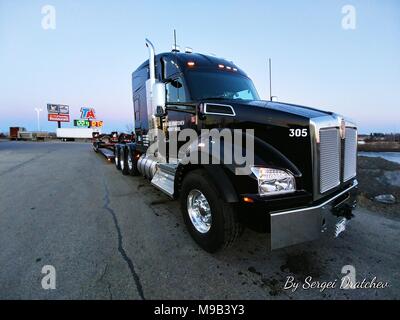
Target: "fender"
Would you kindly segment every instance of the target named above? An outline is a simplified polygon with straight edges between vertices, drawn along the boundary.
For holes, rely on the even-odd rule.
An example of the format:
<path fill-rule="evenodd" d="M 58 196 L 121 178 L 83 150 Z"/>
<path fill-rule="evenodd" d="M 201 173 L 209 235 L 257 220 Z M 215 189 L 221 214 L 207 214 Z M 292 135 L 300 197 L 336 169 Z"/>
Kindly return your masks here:
<path fill-rule="evenodd" d="M 224 169 L 225 166 L 221 165 L 204 165 L 186 164 L 188 165 L 179 164 L 176 173 L 175 186 L 174 186 L 176 196 L 178 193 L 184 176 L 189 172 L 199 168 L 205 169 L 214 185 L 220 193 L 224 200 L 229 203 L 234 203 L 239 201 L 238 194 Z"/>
<path fill-rule="evenodd" d="M 225 146 L 223 140 L 221 140 L 219 158 L 217 164 L 212 164 L 215 157 L 212 153 L 212 142 L 209 143 L 210 147 L 206 149 L 199 150 L 199 141 L 197 140 L 190 144 L 182 160 L 186 160 L 178 166 L 177 177 L 180 175 L 181 181 L 185 173 L 195 168 L 204 168 L 209 174 L 210 178 L 221 193 L 225 201 L 230 202 L 238 202 L 241 193 L 258 193 L 258 189 L 256 177 L 252 174 L 246 175 L 236 175 L 236 169 L 241 167 L 237 164 L 225 164 L 223 151 Z M 272 168 L 289 170 L 296 178 L 296 180 L 301 178 L 302 174 L 299 170 L 296 165 L 291 162 L 285 155 L 271 145 L 254 136 L 254 165 Z M 209 159 L 208 164 L 200 164 L 200 159 Z M 198 164 L 191 163 L 189 159 L 199 159 Z M 242 144 L 242 155 L 246 152 Z M 179 191 L 179 185 L 174 189 Z"/>

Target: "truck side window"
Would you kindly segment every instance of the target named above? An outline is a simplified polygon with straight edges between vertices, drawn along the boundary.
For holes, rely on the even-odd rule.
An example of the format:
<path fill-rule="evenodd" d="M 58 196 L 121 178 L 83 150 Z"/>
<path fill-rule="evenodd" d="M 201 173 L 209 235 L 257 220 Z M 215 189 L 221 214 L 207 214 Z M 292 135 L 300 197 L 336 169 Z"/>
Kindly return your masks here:
<path fill-rule="evenodd" d="M 180 72 L 175 61 L 167 59 L 163 59 L 162 61 L 163 73 L 163 79 L 167 79 L 171 78 L 174 74 L 176 74 Z"/>
<path fill-rule="evenodd" d="M 182 79 L 179 77 L 177 77 L 168 82 L 166 86 L 167 94 L 167 102 L 186 102 L 186 98 L 185 89 Z"/>

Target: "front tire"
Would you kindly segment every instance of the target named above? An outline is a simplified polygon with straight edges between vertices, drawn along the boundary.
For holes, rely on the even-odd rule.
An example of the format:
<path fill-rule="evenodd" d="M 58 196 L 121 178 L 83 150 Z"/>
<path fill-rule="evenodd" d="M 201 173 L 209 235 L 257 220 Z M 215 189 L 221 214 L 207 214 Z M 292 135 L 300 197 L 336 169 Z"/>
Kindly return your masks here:
<path fill-rule="evenodd" d="M 241 233 L 243 226 L 239 223 L 236 210 L 232 205 L 223 201 L 221 195 L 213 184 L 209 182 L 210 179 L 205 171 L 200 169 L 188 173 L 183 181 L 180 196 L 181 208 L 184 220 L 190 234 L 197 244 L 207 252 L 213 253 L 234 243 Z"/>

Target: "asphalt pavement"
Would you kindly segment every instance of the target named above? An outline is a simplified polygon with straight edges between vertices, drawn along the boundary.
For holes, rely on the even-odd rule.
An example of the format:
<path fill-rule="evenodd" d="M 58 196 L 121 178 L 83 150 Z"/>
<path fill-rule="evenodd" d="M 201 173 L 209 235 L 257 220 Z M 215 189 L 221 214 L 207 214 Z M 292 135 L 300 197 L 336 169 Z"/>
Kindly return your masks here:
<path fill-rule="evenodd" d="M 400 221 L 381 216 L 364 209 L 357 209 L 347 231 L 337 239 L 325 238 L 272 252 L 267 252 L 267 236 L 247 230 L 233 247 L 213 255 L 204 252 L 193 242 L 185 228 L 178 204 L 157 190 L 145 178 L 124 176 L 99 154 L 94 153 L 89 143 L 35 142 L 4 142 L 0 143 L 0 299 L 400 299 Z M 340 279 L 345 275 L 341 269 L 347 265 L 354 266 L 358 283 L 369 281 L 386 283 L 385 289 L 374 288 L 340 289 Z M 55 289 L 43 289 L 43 266 L 53 266 L 55 271 Z M 300 283 L 299 288 L 284 289 L 290 276 Z M 327 282 L 337 280 L 337 286 L 321 290 Z M 316 287 L 310 289 L 306 279 L 310 275 Z"/>

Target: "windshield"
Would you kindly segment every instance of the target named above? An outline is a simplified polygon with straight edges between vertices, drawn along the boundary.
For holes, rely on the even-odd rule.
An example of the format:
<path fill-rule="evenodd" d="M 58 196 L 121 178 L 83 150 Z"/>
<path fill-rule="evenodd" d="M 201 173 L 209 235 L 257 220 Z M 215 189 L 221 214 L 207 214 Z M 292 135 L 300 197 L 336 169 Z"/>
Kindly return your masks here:
<path fill-rule="evenodd" d="M 252 82 L 249 78 L 239 75 L 231 74 L 233 73 L 216 72 L 192 71 L 187 73 L 186 77 L 190 91 L 192 100 L 217 99 L 229 99 L 252 100 L 259 100 L 258 94 Z"/>

